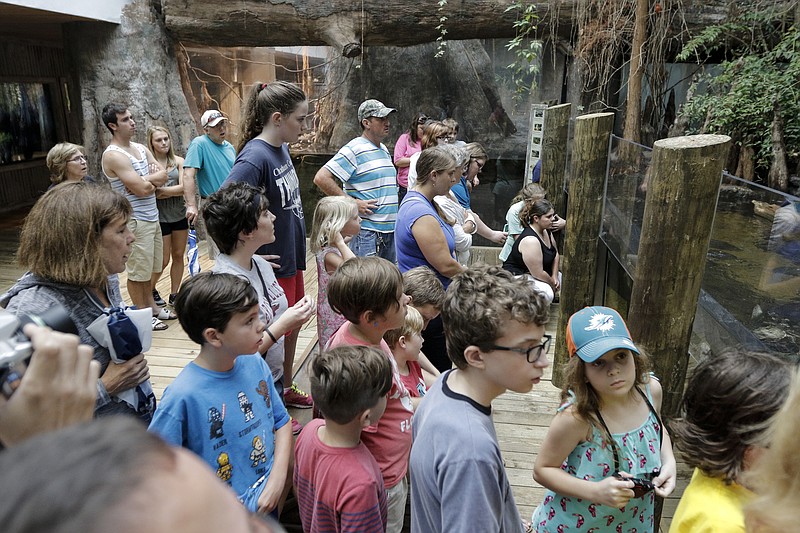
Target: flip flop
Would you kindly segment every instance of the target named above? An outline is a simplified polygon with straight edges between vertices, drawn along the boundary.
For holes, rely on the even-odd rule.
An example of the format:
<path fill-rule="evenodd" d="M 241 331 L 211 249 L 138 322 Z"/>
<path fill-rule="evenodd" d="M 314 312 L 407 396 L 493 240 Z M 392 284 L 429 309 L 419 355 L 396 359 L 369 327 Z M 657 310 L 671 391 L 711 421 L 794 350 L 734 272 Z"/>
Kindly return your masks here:
<path fill-rule="evenodd" d="M 174 320 L 178 318 L 176 314 L 170 310 L 166 308 L 161 308 L 159 313 L 154 317 L 161 320 Z"/>
<path fill-rule="evenodd" d="M 158 318 L 154 316 L 152 319 L 152 327 L 153 331 L 162 331 L 168 329 L 168 325 L 163 322 Z"/>

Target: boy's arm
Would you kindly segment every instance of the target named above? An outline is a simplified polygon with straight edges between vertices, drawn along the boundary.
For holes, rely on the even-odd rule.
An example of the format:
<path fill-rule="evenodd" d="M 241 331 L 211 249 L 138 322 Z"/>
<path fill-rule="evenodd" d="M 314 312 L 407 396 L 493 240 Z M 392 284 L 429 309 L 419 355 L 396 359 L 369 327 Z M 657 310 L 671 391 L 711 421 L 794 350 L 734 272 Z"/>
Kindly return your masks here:
<path fill-rule="evenodd" d="M 434 379 L 439 377 L 441 374 L 439 370 L 434 366 L 423 352 L 419 352 L 418 362 L 422 370 L 432 375 Z"/>
<path fill-rule="evenodd" d="M 267 514 L 271 512 L 281 504 L 284 491 L 289 474 L 290 463 L 293 453 L 293 437 L 291 429 L 291 424 L 287 421 L 284 425 L 275 432 L 275 446 L 274 451 L 273 466 L 263 491 L 258 499 L 258 513 Z"/>

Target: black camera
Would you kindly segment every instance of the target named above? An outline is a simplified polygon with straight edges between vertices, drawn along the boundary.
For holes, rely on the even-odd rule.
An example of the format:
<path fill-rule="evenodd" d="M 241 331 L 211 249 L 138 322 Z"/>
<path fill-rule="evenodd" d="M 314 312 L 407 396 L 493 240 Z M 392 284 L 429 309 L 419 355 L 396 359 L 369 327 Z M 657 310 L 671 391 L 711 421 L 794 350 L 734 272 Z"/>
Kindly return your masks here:
<path fill-rule="evenodd" d="M 55 305 L 39 315 L 28 314 L 17 316 L 3 309 L 0 309 L 0 392 L 7 398 L 11 396 L 18 386 L 26 369 L 33 350 L 30 340 L 24 333 L 22 329 L 25 324 L 32 323 L 36 325 L 49 327 L 54 330 L 65 333 L 78 334 L 77 329 L 73 321 L 64 307 L 60 305 Z"/>
<path fill-rule="evenodd" d="M 632 481 L 634 484 L 633 490 L 635 498 L 640 498 L 649 492 L 654 490 L 655 486 L 651 481 L 660 474 L 660 469 L 656 468 L 652 472 L 643 474 L 643 477 L 628 478 L 624 477 L 617 471 L 614 475 L 615 478 L 626 481 Z"/>

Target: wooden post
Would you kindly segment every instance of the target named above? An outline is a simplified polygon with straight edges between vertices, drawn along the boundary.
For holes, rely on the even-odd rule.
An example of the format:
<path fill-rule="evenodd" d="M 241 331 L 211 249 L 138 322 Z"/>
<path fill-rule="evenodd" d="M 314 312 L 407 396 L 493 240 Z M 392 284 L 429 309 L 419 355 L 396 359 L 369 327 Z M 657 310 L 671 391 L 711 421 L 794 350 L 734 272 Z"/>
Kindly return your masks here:
<path fill-rule="evenodd" d="M 571 110 L 571 104 L 567 103 L 547 108 L 545 116 L 543 142 L 541 159 L 542 163 L 540 185 L 548 191 L 548 198 L 554 206 L 555 212 L 565 216 L 565 194 L 564 196 L 569 121 Z"/>
<path fill-rule="evenodd" d="M 663 139 L 654 144 L 651 177 L 649 181 L 631 303 L 627 321 L 633 340 L 644 348 L 652 358 L 655 373 L 660 378 L 664 393 L 662 415 L 667 419 L 678 414 L 687 368 L 689 342 L 704 270 L 722 172 L 730 145 L 730 137 L 722 135 L 699 135 Z"/>
<path fill-rule="evenodd" d="M 565 336 L 566 324 L 571 314 L 594 302 L 596 271 L 597 242 L 601 224 L 605 178 L 607 165 L 609 137 L 613 127 L 614 113 L 597 113 L 581 116 L 576 119 L 572 155 L 572 165 L 569 184 L 569 209 L 566 215 L 567 222 L 564 248 L 561 252 L 563 281 L 560 304 L 561 308 L 558 325 L 553 371 L 553 383 L 559 387 L 563 385 L 563 365 L 568 359 Z"/>

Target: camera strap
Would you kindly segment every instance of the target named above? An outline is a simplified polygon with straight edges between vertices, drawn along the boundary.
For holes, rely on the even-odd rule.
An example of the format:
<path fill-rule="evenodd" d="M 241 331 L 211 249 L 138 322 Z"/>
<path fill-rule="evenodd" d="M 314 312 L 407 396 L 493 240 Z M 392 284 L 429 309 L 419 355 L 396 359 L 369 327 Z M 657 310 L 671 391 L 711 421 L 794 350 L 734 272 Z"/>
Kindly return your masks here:
<path fill-rule="evenodd" d="M 615 469 L 614 470 L 615 472 L 619 472 L 619 455 L 621 455 L 620 451 L 614 438 L 598 409 L 596 409 L 595 414 L 598 420 L 601 424 L 604 430 L 612 448 Z M 650 411 L 654 416 L 659 426 L 659 451 L 663 440 L 663 424 L 657 412 L 645 393 L 636 385 L 635 389 L 642 397 L 646 403 Z"/>

